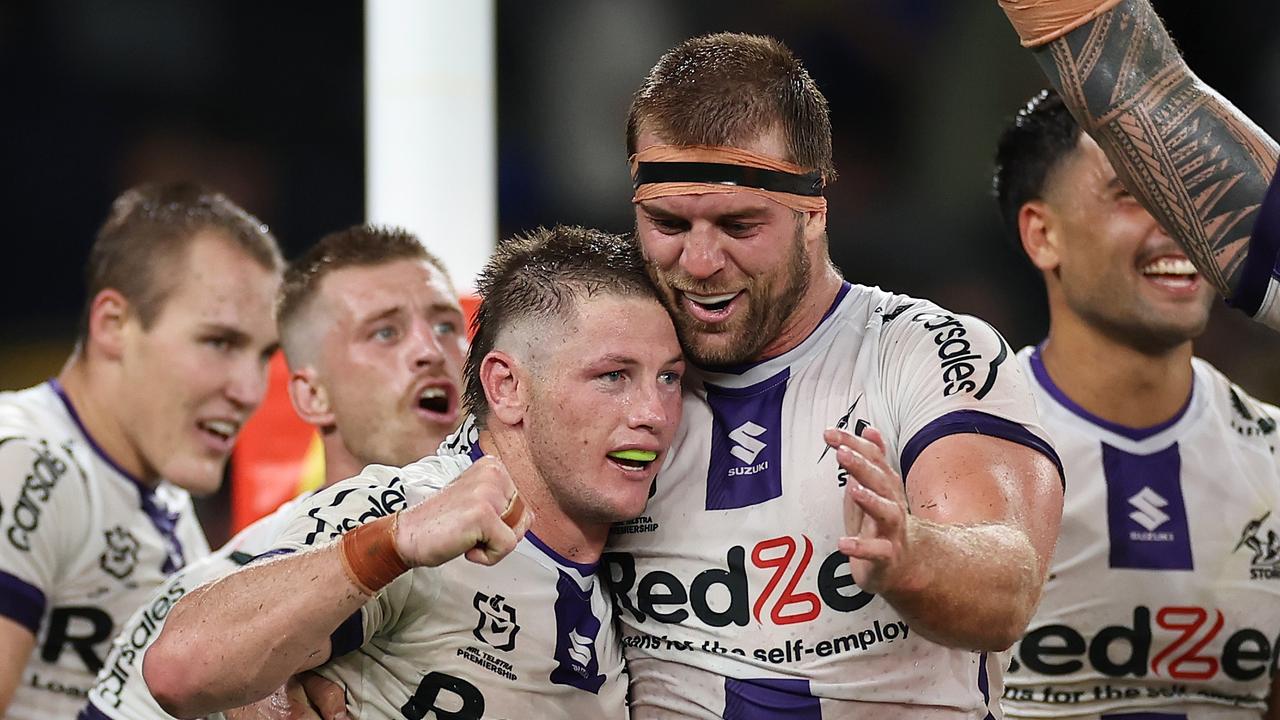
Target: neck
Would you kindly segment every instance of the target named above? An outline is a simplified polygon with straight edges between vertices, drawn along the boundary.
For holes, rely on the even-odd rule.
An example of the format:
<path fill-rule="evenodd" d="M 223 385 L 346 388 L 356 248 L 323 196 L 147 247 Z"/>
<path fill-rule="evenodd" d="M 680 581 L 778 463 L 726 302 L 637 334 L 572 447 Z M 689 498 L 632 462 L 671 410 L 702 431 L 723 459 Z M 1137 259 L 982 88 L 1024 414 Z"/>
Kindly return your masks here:
<path fill-rule="evenodd" d="M 359 474 L 368 463 L 362 463 L 350 450 L 343 441 L 336 427 L 330 427 L 318 428 L 324 457 L 324 487 Z"/>
<path fill-rule="evenodd" d="M 86 432 L 102 452 L 121 469 L 148 487 L 153 487 L 159 483 L 159 476 L 155 471 L 146 467 L 141 455 L 130 441 L 118 415 L 108 410 L 120 406 L 115 400 L 114 389 L 118 386 L 108 369 L 98 368 L 87 361 L 83 350 L 77 349 L 68 360 L 57 379 Z"/>
<path fill-rule="evenodd" d="M 843 283 L 843 278 L 828 259 L 816 264 L 818 269 L 814 277 L 810 277 L 810 286 L 783 326 L 776 339 L 767 345 L 760 353 L 758 360 L 766 360 L 783 354 L 793 349 L 803 342 L 818 326 L 835 299 Z"/>
<path fill-rule="evenodd" d="M 1134 428 L 1150 427 L 1171 419 L 1185 406 L 1193 384 L 1192 359 L 1192 343 L 1188 341 L 1157 355 L 1141 352 L 1092 328 L 1074 314 L 1060 313 L 1052 319 L 1049 337 L 1040 354 L 1045 368 L 1055 383 L 1068 397 L 1087 411 L 1105 420 Z"/>
<path fill-rule="evenodd" d="M 526 505 L 535 515 L 530 530 L 546 545 L 563 557 L 576 563 L 589 564 L 597 562 L 602 554 L 611 524 L 577 521 L 568 515 L 553 496 L 541 474 L 533 464 L 523 435 L 516 431 L 496 428 L 479 432 L 480 444 L 485 453 L 497 457 L 502 461 Z"/>

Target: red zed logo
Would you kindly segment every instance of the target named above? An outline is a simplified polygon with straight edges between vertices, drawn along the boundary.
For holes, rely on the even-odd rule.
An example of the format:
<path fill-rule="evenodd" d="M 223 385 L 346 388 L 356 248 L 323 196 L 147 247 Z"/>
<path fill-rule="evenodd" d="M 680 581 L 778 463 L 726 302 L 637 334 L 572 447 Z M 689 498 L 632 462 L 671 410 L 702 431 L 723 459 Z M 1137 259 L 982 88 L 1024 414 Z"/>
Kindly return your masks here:
<path fill-rule="evenodd" d="M 1206 609 L 1198 607 L 1163 607 L 1156 612 L 1156 623 L 1159 627 L 1181 633 L 1174 642 L 1155 656 L 1151 662 L 1151 669 L 1156 674 L 1178 679 L 1195 680 L 1205 680 L 1215 675 L 1219 668 L 1219 660 L 1215 657 L 1200 654 L 1204 647 L 1214 640 L 1224 625 L 1224 615 L 1220 610 L 1216 611 L 1212 626 L 1204 632 L 1210 616 Z M 1162 674 L 1162 664 L 1165 670 Z"/>
<path fill-rule="evenodd" d="M 790 570 L 797 553 L 797 543 L 792 537 L 784 536 L 759 542 L 754 546 L 751 556 L 752 563 L 758 568 L 773 571 L 753 606 L 753 614 L 757 621 L 761 621 L 761 611 L 775 590 L 785 577 L 790 577 L 769 612 L 769 616 L 773 623 L 778 625 L 808 622 L 819 616 L 821 606 L 818 596 L 812 592 L 794 592 L 813 556 L 813 544 L 807 537 L 802 535 L 804 547 L 794 570 Z"/>

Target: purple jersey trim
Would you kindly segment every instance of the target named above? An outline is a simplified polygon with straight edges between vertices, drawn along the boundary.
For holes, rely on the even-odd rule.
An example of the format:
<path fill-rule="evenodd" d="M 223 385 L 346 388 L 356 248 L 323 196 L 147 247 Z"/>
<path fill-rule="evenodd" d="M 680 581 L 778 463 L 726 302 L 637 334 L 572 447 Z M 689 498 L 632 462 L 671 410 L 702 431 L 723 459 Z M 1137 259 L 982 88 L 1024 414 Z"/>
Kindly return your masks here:
<path fill-rule="evenodd" d="M 38 633 L 41 618 L 47 605 L 46 595 L 40 589 L 11 574 L 0 570 L 0 616 L 5 616 L 29 629 L 34 634 Z"/>
<path fill-rule="evenodd" d="M 764 363 L 768 362 L 775 358 L 764 358 L 740 364 L 708 369 L 718 373 L 740 375 Z M 820 328 L 834 312 L 841 302 L 847 295 L 852 286 L 849 282 L 843 281 L 834 300 L 823 315 L 819 323 L 805 340 Z M 803 340 L 795 346 L 803 344 Z"/>
<path fill-rule="evenodd" d="M 337 658 L 359 649 L 364 643 L 363 623 L 362 618 L 363 609 L 359 609 L 346 618 L 330 635 L 330 654 L 329 659 Z"/>
<path fill-rule="evenodd" d="M 933 442 L 950 435 L 970 433 L 995 437 L 1020 444 L 1042 453 L 1054 463 L 1065 488 L 1065 476 L 1061 460 L 1052 446 L 1019 423 L 983 412 L 974 410 L 956 410 L 943 415 L 930 422 L 919 431 L 905 444 L 901 458 L 902 475 L 904 482 L 919 454 Z"/>
<path fill-rule="evenodd" d="M 1228 304 L 1253 316 L 1259 312 L 1271 279 L 1280 279 L 1280 172 L 1273 179 L 1254 226 L 1250 239 L 1247 254 L 1242 267 L 1237 287 Z"/>
<path fill-rule="evenodd" d="M 1190 407 L 1194 392 L 1194 381 L 1186 401 L 1180 410 L 1170 419 L 1152 426 L 1141 428 L 1136 428 L 1109 421 L 1092 414 L 1069 398 L 1053 381 L 1043 363 L 1041 356 L 1041 347 L 1037 346 L 1030 356 L 1030 363 L 1035 379 L 1048 394 L 1060 404 L 1087 422 L 1134 441 L 1140 441 L 1153 436 L 1171 427 L 1181 420 Z"/>
<path fill-rule="evenodd" d="M 180 516 L 164 507 L 156 499 L 156 488 L 147 486 L 138 478 L 121 467 L 95 440 L 83 423 L 70 399 L 61 385 L 56 379 L 50 379 L 48 383 L 91 448 L 100 458 L 117 472 L 134 484 L 140 495 L 140 507 L 147 515 L 156 529 L 166 541 L 169 550 L 161 571 L 170 575 L 185 566 L 185 556 L 181 542 L 177 536 L 176 529 Z"/>
<path fill-rule="evenodd" d="M 112 720 L 109 716 L 94 705 L 91 700 L 87 705 L 80 710 L 76 717 L 76 720 Z"/>
<path fill-rule="evenodd" d="M 553 549 L 529 530 L 525 534 L 525 538 L 529 540 L 533 545 L 553 559 L 556 563 L 568 568 L 575 570 L 585 578 L 594 575 L 599 565 L 599 561 L 592 563 L 580 563 L 567 559 Z"/>
<path fill-rule="evenodd" d="M 987 670 L 987 653 L 981 653 L 978 660 L 979 670 L 977 680 L 978 688 L 983 698 L 984 706 L 988 708 L 988 713 L 983 720 L 994 720 L 994 716 L 990 711 L 990 699 L 989 680 Z"/>

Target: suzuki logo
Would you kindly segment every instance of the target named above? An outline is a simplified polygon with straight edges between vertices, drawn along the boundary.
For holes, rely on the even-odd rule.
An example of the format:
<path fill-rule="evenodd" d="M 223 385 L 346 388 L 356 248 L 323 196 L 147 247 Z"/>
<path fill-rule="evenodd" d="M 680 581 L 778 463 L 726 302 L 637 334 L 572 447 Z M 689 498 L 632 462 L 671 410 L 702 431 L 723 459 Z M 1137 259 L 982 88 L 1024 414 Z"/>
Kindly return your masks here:
<path fill-rule="evenodd" d="M 575 629 L 570 632 L 568 639 L 569 641 L 567 652 L 571 659 L 585 668 L 590 663 L 593 653 L 593 645 L 592 640 L 581 635 Z"/>
<path fill-rule="evenodd" d="M 758 436 L 766 432 L 766 428 L 758 425 L 751 421 L 747 421 L 729 433 L 728 438 L 736 444 L 729 452 L 735 457 L 747 464 L 752 464 L 760 453 L 766 448 L 767 444 L 757 439 Z"/>
<path fill-rule="evenodd" d="M 1129 503 L 1137 509 L 1128 516 L 1151 533 L 1170 519 L 1170 516 L 1160 509 L 1168 505 L 1168 501 L 1149 487 L 1144 486 L 1142 490 L 1129 498 Z"/>

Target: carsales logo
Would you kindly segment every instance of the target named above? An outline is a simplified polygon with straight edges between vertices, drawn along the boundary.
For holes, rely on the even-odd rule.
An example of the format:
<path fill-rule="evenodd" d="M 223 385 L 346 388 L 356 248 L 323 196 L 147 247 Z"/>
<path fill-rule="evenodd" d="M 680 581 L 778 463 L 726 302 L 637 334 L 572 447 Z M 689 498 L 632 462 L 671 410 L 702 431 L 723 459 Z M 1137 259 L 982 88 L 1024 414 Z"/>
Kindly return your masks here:
<path fill-rule="evenodd" d="M 854 612 L 871 601 L 875 595 L 861 590 L 855 585 L 845 556 L 836 549 L 819 563 L 814 558 L 814 544 L 806 535 L 776 537 L 757 542 L 749 551 L 750 566 L 764 572 L 764 580 L 753 586 L 747 570 L 748 550 L 739 544 L 728 548 L 722 565 L 705 568 L 686 580 L 667 570 L 655 569 L 638 576 L 634 555 L 624 552 L 605 553 L 603 559 L 615 605 L 641 623 L 650 618 L 658 622 L 674 624 L 684 622 L 692 614 L 708 626 L 748 625 L 751 621 L 781 625 L 810 622 L 819 617 L 825 607 L 840 612 Z M 817 565 L 816 575 L 808 570 Z M 751 573 L 753 579 L 761 573 Z"/>
<path fill-rule="evenodd" d="M 1103 627 L 1089 640 L 1069 626 L 1058 624 L 1044 626 L 1030 631 L 1022 640 L 1010 671 L 1015 674 L 1023 668 L 1038 674 L 1056 676 L 1077 673 L 1087 663 L 1102 675 L 1113 678 L 1154 676 L 1183 680 L 1206 680 L 1222 673 L 1234 680 L 1252 680 L 1275 670 L 1276 654 L 1280 647 L 1259 630 L 1248 628 L 1240 629 L 1226 638 L 1220 654 L 1205 650 L 1222 632 L 1226 619 L 1222 611 L 1189 606 L 1158 607 L 1153 617 L 1149 607 L 1134 607 L 1132 624 Z M 1173 632 L 1173 639 L 1164 648 L 1154 648 L 1153 628 Z"/>

